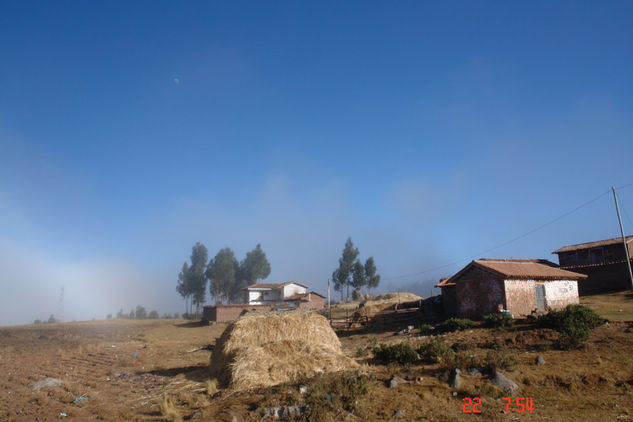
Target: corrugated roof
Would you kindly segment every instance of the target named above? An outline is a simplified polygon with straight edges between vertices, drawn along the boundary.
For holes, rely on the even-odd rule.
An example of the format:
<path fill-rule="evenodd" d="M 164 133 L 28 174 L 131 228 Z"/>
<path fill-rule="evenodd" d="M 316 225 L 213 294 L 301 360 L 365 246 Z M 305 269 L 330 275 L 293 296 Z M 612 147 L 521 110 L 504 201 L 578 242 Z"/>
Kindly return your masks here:
<path fill-rule="evenodd" d="M 578 250 L 610 245 L 615 244 L 622 244 L 622 237 L 617 237 L 615 238 L 578 244 L 566 246 L 558 249 L 552 253 L 556 254 Z M 626 236 L 627 244 L 633 242 L 633 236 Z"/>
<path fill-rule="evenodd" d="M 475 260 L 470 263 L 460 271 L 451 277 L 440 282 L 436 287 L 442 287 L 454 285 L 458 278 L 473 266 L 495 273 L 507 279 L 557 280 L 577 280 L 586 278 L 586 275 L 562 269 L 555 264 L 547 260 L 537 259 L 497 259 L 486 258 Z"/>
<path fill-rule="evenodd" d="M 243 290 L 250 289 L 269 289 L 280 288 L 289 284 L 296 284 L 300 286 L 305 287 L 306 289 L 310 287 L 306 285 L 295 281 L 287 281 L 289 282 L 277 283 L 256 283 L 243 288 Z"/>

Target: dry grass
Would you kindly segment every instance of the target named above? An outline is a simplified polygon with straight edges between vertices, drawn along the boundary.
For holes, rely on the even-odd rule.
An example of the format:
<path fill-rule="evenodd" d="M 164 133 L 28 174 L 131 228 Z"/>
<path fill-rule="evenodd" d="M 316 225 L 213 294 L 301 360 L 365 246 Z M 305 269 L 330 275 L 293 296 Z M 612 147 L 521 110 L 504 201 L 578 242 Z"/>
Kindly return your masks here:
<path fill-rule="evenodd" d="M 172 401 L 171 398 L 164 394 L 159 403 L 160 413 L 161 411 L 162 416 L 172 422 L 182 422 L 183 419 L 179 411 L 177 410 Z"/>
<path fill-rule="evenodd" d="M 213 379 L 211 380 L 207 380 L 205 383 L 205 389 L 206 393 L 210 396 L 214 395 L 219 391 L 217 385 L 217 380 Z"/>
<path fill-rule="evenodd" d="M 589 307 L 601 316 L 612 321 L 633 321 L 633 294 L 630 290 L 628 291 L 598 295 L 585 296 L 580 298 L 580 303 Z"/>
<path fill-rule="evenodd" d="M 237 390 L 242 390 L 262 386 L 270 386 L 290 381 L 298 376 L 312 375 L 318 373 L 338 371 L 357 367 L 356 362 L 348 358 L 342 353 L 339 339 L 329 325 L 327 319 L 316 313 L 285 312 L 287 313 L 274 313 L 248 314 L 229 325 L 218 341 L 211 357 L 211 376 L 217 378 L 222 384 Z"/>

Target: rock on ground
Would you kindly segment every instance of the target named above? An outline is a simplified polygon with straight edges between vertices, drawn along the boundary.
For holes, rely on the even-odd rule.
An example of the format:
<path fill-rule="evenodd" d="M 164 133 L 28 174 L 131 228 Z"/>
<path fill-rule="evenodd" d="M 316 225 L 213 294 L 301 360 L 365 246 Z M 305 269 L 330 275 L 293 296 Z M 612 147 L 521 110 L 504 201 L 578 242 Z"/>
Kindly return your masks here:
<path fill-rule="evenodd" d="M 62 381 L 58 379 L 48 377 L 41 381 L 37 382 L 31 384 L 30 387 L 32 390 L 39 390 L 43 388 L 50 387 L 54 387 L 62 384 Z"/>
<path fill-rule="evenodd" d="M 519 387 L 516 383 L 501 373 L 496 370 L 490 378 L 490 383 L 502 390 L 508 392 L 513 393 L 517 391 Z"/>
<path fill-rule="evenodd" d="M 398 376 L 394 376 L 390 379 L 389 384 L 389 388 L 394 388 L 401 384 L 409 382 L 404 379 Z"/>
<path fill-rule="evenodd" d="M 545 360 L 542 355 L 538 355 L 535 360 L 535 364 L 538 365 L 543 365 L 545 364 Z"/>
<path fill-rule="evenodd" d="M 284 406 L 280 407 L 259 408 L 259 413 L 264 417 L 270 417 L 274 419 L 293 419 L 301 416 L 305 413 L 306 409 L 305 407 L 297 406 Z"/>
<path fill-rule="evenodd" d="M 453 369 L 451 372 L 449 379 L 449 384 L 451 388 L 459 388 L 461 384 L 460 373 L 461 373 L 460 369 Z"/>

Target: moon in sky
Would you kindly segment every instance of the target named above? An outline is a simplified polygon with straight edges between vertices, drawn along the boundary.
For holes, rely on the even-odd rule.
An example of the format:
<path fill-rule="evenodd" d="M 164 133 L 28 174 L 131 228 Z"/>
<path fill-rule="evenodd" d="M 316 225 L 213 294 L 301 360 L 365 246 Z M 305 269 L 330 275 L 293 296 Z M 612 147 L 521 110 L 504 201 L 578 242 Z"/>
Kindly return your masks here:
<path fill-rule="evenodd" d="M 173 83 L 177 85 L 180 84 L 180 79 L 178 77 L 174 77 L 173 79 Z"/>

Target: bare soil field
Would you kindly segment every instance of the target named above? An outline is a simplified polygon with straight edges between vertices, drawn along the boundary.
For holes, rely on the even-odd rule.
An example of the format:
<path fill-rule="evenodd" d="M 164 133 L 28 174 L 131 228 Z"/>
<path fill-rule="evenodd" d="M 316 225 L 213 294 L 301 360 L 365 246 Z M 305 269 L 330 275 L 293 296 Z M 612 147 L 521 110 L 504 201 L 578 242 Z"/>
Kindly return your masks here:
<path fill-rule="evenodd" d="M 300 415 L 294 419 L 366 421 L 383 420 L 424 421 L 481 420 L 624 421 L 633 419 L 633 301 L 628 292 L 583 298 L 584 302 L 609 319 L 609 323 L 594 330 L 584 348 L 569 351 L 557 350 L 553 345 L 558 333 L 522 322 L 511 328 L 495 329 L 476 327 L 470 330 L 442 335 L 443 341 L 473 355 L 484 355 L 494 349 L 518 363 L 514 369 L 501 371 L 520 386 L 516 396 L 533 398 L 534 412 L 505 412 L 506 405 L 499 392 L 490 387 L 486 375 L 462 373 L 459 389 L 448 386 L 449 372 L 440 364 L 384 365 L 374 361 L 372 350 L 377 344 L 407 341 L 416 347 L 430 340 L 414 331 L 410 334 L 398 334 L 399 329 L 380 332 L 344 332 L 339 334 L 345 354 L 361 364 L 362 386 L 353 397 L 353 402 L 337 401 L 337 392 L 343 378 L 319 377 L 278 386 L 239 392 L 215 388 L 209 377 L 209 351 L 192 349 L 214 343 L 227 324 L 204 326 L 179 320 L 118 320 L 6 327 L 0 329 L 0 420 L 17 421 L 79 420 L 137 420 L 146 421 L 185 420 L 249 421 L 272 420 L 257 409 L 275 406 L 323 406 L 323 412 Z M 465 397 L 482 399 L 481 414 L 464 414 Z M 60 380 L 60 385 L 33 389 L 33 384 L 48 377 Z M 389 389 L 389 380 L 395 375 L 409 381 Z M 298 392 L 302 383 L 311 391 L 320 391 L 305 398 Z M 534 364 L 538 354 L 546 360 L 544 365 Z"/>

